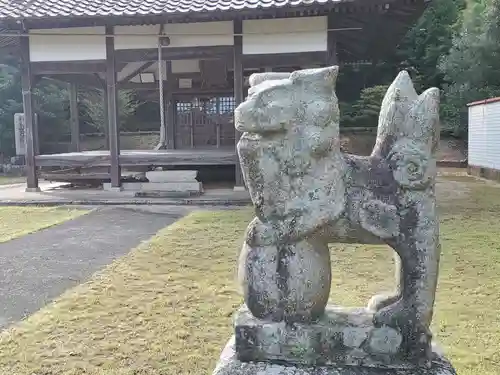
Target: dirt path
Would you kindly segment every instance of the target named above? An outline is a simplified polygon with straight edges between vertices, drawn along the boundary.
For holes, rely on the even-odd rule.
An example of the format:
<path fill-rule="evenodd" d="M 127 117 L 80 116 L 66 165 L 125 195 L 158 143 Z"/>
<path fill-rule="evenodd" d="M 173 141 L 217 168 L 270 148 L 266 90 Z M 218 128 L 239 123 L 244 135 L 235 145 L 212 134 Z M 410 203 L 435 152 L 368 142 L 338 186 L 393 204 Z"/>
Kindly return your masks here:
<path fill-rule="evenodd" d="M 182 216 L 186 211 L 175 209 L 160 213 L 132 210 L 114 207 L 109 207 L 96 210 L 88 214 L 57 226 L 0 244 L 0 329 L 36 311 L 66 290 L 86 280 L 95 272 L 149 238 L 162 228 L 172 223 Z"/>

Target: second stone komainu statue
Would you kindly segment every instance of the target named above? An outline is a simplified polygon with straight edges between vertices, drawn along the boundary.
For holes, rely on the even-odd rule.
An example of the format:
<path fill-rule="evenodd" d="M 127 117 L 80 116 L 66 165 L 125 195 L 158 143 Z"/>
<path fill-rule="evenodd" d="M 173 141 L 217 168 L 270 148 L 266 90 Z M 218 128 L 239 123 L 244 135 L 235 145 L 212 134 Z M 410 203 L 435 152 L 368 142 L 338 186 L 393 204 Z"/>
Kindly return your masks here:
<path fill-rule="evenodd" d="M 454 370 L 445 359 L 432 351 L 430 330 L 437 283 L 440 249 L 435 193 L 436 163 L 434 156 L 439 139 L 439 91 L 433 88 L 417 96 L 408 73 L 402 71 L 389 88 L 382 104 L 375 147 L 368 158 L 340 152 L 339 111 L 335 88 L 338 66 L 285 73 L 262 73 L 251 76 L 248 97 L 235 111 L 235 126 L 242 134 L 238 148 L 244 179 L 255 207 L 256 217 L 249 225 L 239 260 L 239 275 L 246 305 L 237 313 L 235 321 L 235 340 L 232 357 L 219 365 L 214 374 L 250 374 L 258 368 L 266 375 L 264 363 L 297 366 L 297 372 L 282 372 L 288 374 L 311 374 L 319 366 L 324 366 L 321 374 L 350 374 L 353 366 L 378 371 L 386 368 L 385 374 L 454 374 Z M 342 242 L 373 244 L 386 243 L 396 252 L 397 288 L 393 294 L 374 296 L 365 308 L 352 309 L 327 305 L 331 283 L 330 244 Z"/>

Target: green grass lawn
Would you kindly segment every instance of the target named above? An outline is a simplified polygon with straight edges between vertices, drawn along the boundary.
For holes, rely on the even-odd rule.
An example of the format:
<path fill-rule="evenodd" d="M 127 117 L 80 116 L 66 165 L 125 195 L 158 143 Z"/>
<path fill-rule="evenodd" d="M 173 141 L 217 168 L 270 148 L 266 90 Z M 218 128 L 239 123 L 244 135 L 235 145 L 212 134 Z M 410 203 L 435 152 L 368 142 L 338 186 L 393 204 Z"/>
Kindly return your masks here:
<path fill-rule="evenodd" d="M 210 374 L 224 345 L 232 333 L 231 316 L 241 303 L 235 281 L 236 261 L 242 235 L 251 215 L 250 210 L 194 213 L 160 232 L 152 241 L 143 244 L 96 275 L 88 282 L 70 290 L 53 303 L 14 327 L 0 334 L 0 373 L 22 375 L 92 374 L 97 375 L 193 375 Z M 500 373 L 500 217 L 500 190 L 497 185 L 477 182 L 461 177 L 441 178 L 439 193 L 441 212 L 442 266 L 433 332 L 461 375 L 496 375 Z M 348 305 L 364 305 L 373 293 L 392 287 L 393 272 L 388 265 L 393 257 L 388 248 L 356 245 L 336 245 L 331 247 L 334 261 L 331 302 Z"/>
<path fill-rule="evenodd" d="M 25 177 L 14 177 L 4 176 L 0 176 L 0 185 L 5 185 L 21 183 L 27 182 Z"/>
<path fill-rule="evenodd" d="M 51 207 L 0 207 L 0 242 L 4 242 L 29 233 L 58 224 L 88 212 L 84 210 L 71 208 L 72 209 Z"/>

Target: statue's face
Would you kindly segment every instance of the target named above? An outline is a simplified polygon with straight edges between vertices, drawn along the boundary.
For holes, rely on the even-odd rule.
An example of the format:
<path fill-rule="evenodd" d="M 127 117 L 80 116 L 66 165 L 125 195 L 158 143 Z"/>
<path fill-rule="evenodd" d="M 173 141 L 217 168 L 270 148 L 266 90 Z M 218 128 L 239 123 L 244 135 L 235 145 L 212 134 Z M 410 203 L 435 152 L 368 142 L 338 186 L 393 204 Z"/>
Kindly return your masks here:
<path fill-rule="evenodd" d="M 238 131 L 261 134 L 286 131 L 288 126 L 296 116 L 296 105 L 294 102 L 294 85 L 290 79 L 282 79 L 278 80 L 265 81 L 249 89 L 248 98 L 235 109 L 235 126 Z"/>
<path fill-rule="evenodd" d="M 334 89 L 337 72 L 337 67 L 316 69 L 306 69 L 289 74 L 277 73 L 270 74 L 266 73 L 257 74 L 250 77 L 250 83 L 254 85 L 249 89 L 248 98 L 235 109 L 235 126 L 238 131 L 264 135 L 268 138 L 288 132 L 302 133 L 307 129 L 313 127 L 323 128 L 334 125 L 338 130 L 338 107 Z"/>

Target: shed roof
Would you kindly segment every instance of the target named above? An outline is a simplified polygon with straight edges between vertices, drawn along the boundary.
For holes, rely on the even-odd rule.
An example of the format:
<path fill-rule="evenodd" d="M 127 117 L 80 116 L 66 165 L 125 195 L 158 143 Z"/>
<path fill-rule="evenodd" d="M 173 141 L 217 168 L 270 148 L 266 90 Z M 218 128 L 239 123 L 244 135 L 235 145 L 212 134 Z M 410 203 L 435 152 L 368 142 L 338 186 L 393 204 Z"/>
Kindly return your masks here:
<path fill-rule="evenodd" d="M 342 2 L 342 0 L 0 0 L 0 19 L 28 19 L 72 17 L 101 17 L 112 16 L 117 17 L 148 16 L 195 13 L 225 11 L 233 11 L 259 9 L 275 9 L 287 7 L 297 7 Z"/>
<path fill-rule="evenodd" d="M 475 101 L 467 104 L 468 107 L 472 107 L 475 106 L 488 104 L 500 102 L 500 97 L 493 97 L 495 98 L 491 98 Z"/>

